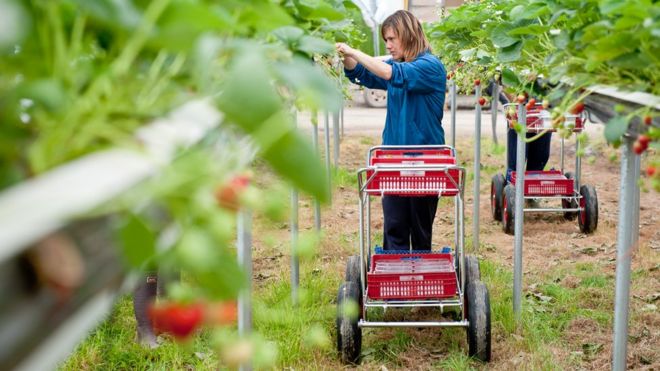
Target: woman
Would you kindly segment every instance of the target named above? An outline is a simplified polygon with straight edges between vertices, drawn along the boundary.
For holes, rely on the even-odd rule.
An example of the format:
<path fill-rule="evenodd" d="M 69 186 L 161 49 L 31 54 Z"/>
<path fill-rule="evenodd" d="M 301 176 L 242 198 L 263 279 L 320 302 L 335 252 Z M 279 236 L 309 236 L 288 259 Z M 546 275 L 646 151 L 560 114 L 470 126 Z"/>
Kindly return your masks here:
<path fill-rule="evenodd" d="M 445 68 L 439 59 L 433 56 L 419 20 L 409 12 L 401 10 L 388 17 L 381 26 L 381 34 L 392 59 L 385 61 L 372 57 L 343 43 L 336 43 L 336 49 L 343 58 L 345 74 L 353 82 L 369 88 L 387 90 L 387 114 L 382 139 L 383 145 L 435 145 L 444 144 L 444 131 L 441 124 L 446 86 L 446 73 Z M 430 250 L 433 220 L 435 216 L 438 200 L 437 196 L 421 197 L 384 196 L 382 200 L 384 217 L 384 250 L 409 250 L 411 245 L 414 250 Z"/>

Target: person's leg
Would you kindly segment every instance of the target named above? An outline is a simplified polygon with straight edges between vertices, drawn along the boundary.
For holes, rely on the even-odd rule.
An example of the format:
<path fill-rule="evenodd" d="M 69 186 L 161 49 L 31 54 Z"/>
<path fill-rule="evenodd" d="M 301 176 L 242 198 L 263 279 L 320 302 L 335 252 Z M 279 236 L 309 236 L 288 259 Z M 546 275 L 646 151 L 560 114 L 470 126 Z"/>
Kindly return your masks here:
<path fill-rule="evenodd" d="M 153 348 L 157 346 L 156 336 L 153 331 L 152 323 L 148 315 L 148 305 L 156 299 L 158 280 L 156 272 L 148 272 L 138 284 L 134 291 L 133 300 L 134 312 L 137 324 L 137 341 L 146 346 Z"/>
<path fill-rule="evenodd" d="M 507 131 L 507 168 L 505 178 L 506 176 L 507 181 L 510 181 L 510 172 L 515 171 L 516 167 L 517 142 L 517 134 L 515 130 L 509 128 Z"/>
<path fill-rule="evenodd" d="M 411 224 L 411 237 L 413 250 L 431 250 L 432 232 L 433 221 L 436 213 L 438 202 L 438 197 L 434 196 L 429 196 L 427 197 L 411 197 L 410 200 Z"/>
<path fill-rule="evenodd" d="M 410 247 L 410 237 L 409 204 L 408 197 L 394 196 L 383 196 L 382 201 L 384 219 L 383 242 L 383 248 L 386 250 L 408 250 Z"/>
<path fill-rule="evenodd" d="M 533 142 L 527 145 L 527 171 L 536 170 L 543 170 L 548 162 L 550 154 L 550 150 L 551 138 L 552 133 L 548 132 Z"/>

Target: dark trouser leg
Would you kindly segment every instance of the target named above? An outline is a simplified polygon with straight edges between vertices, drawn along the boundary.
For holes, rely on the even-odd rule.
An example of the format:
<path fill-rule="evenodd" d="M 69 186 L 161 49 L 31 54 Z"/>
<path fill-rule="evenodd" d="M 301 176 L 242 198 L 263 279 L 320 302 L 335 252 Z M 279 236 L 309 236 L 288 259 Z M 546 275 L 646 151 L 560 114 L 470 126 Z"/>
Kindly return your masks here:
<path fill-rule="evenodd" d="M 527 149 L 527 170 L 543 170 L 548 162 L 550 154 L 551 132 L 544 134 L 544 135 L 533 142 L 528 144 Z"/>
<path fill-rule="evenodd" d="M 409 197 L 393 196 L 382 196 L 382 202 L 384 218 L 383 248 L 386 250 L 408 250 L 410 247 L 410 223 L 409 214 L 410 210 L 409 201 Z"/>
<path fill-rule="evenodd" d="M 411 238 L 413 250 L 430 250 L 431 248 L 433 221 L 436 213 L 438 202 L 438 197 L 434 196 L 427 197 L 413 197 L 409 198 L 410 202 L 411 230 Z"/>
<path fill-rule="evenodd" d="M 137 324 L 137 341 L 149 347 L 153 347 L 157 346 L 156 337 L 153 332 L 152 324 L 148 316 L 148 305 L 155 300 L 157 293 L 157 283 L 158 281 L 156 272 L 148 272 L 140 283 L 139 282 L 134 292 L 133 299 L 134 311 Z"/>
<path fill-rule="evenodd" d="M 527 163 L 526 170 L 543 170 L 548 161 L 550 154 L 551 133 L 547 133 L 533 142 L 526 144 L 526 155 Z M 508 154 L 507 161 L 507 176 L 510 171 L 515 171 L 516 165 L 517 141 L 517 134 L 514 129 L 509 129 L 507 135 L 507 150 Z M 529 138 L 536 134 L 528 134 Z"/>

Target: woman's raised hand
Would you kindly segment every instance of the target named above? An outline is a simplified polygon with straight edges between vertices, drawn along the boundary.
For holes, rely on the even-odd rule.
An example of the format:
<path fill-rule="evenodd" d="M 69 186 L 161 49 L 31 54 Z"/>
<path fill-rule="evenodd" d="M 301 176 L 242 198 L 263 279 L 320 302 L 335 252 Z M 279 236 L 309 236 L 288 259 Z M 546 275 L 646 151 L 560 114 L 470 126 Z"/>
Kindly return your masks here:
<path fill-rule="evenodd" d="M 339 42 L 335 44 L 335 46 L 336 50 L 339 55 L 345 57 L 352 57 L 355 50 L 348 45 L 344 43 Z"/>

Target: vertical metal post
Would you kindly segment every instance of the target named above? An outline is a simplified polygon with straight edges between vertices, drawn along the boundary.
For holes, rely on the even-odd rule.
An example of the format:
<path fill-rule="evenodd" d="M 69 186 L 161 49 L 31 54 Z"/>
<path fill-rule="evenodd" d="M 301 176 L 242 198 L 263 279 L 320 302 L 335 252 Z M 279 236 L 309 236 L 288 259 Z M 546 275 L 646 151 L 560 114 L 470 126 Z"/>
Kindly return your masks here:
<path fill-rule="evenodd" d="M 291 223 L 290 221 L 291 229 L 291 289 L 292 301 L 294 305 L 298 303 L 299 272 L 299 261 L 297 253 L 297 248 L 299 227 L 298 222 L 299 222 L 298 211 L 299 204 L 298 199 L 298 193 L 296 189 L 292 187 L 291 194 Z M 297 127 L 297 112 L 294 116 L 294 122 Z"/>
<path fill-rule="evenodd" d="M 525 144 L 524 139 L 526 136 L 526 112 L 524 104 L 519 104 L 518 109 L 518 120 L 522 127 L 522 131 L 517 134 L 516 171 L 515 200 L 515 212 L 514 217 L 515 221 L 514 230 L 514 263 L 513 304 L 514 316 L 517 324 L 519 327 L 521 315 L 522 268 L 523 229 L 524 211 L 524 190 L 525 168 Z"/>
<path fill-rule="evenodd" d="M 341 138 L 343 138 L 345 134 L 345 123 L 344 119 L 345 119 L 344 113 L 345 108 L 343 103 L 341 109 L 340 114 L 341 132 Z"/>
<path fill-rule="evenodd" d="M 364 197 L 368 197 L 366 193 L 360 192 L 358 196 L 359 196 L 359 235 L 360 253 L 360 257 L 361 267 L 360 271 L 362 290 L 363 293 L 366 292 L 366 278 L 362 263 L 364 265 L 366 261 L 365 256 L 365 246 L 364 225 L 365 227 L 364 218 L 364 210 L 365 206 L 364 201 Z"/>
<path fill-rule="evenodd" d="M 580 145 L 581 147 L 580 140 L 579 140 L 576 135 L 576 146 L 575 167 L 575 187 L 578 193 L 581 185 L 581 157 L 577 155 L 580 151 Z"/>
<path fill-rule="evenodd" d="M 636 181 L 634 184 L 634 194 L 633 209 L 631 239 L 631 245 L 634 248 L 638 246 L 639 238 L 640 209 L 640 189 L 639 185 Z M 634 156 L 634 174 L 633 179 L 640 179 L 641 165 L 641 155 L 636 155 L 638 156 Z"/>
<path fill-rule="evenodd" d="M 330 155 L 330 142 L 329 117 L 329 113 L 326 111 L 324 115 L 324 138 L 325 158 L 326 174 L 328 178 L 328 189 L 330 192 L 330 201 L 332 204 L 331 180 L 332 175 Z"/>
<path fill-rule="evenodd" d="M 454 80 L 451 80 L 450 89 L 450 99 L 451 121 L 451 146 L 455 149 L 456 131 L 456 85 Z"/>
<path fill-rule="evenodd" d="M 566 172 L 564 166 L 564 147 L 565 141 L 563 137 L 563 135 L 560 141 L 560 167 L 562 174 Z"/>
<path fill-rule="evenodd" d="M 479 251 L 479 218 L 480 196 L 480 160 L 481 138 L 481 106 L 479 103 L 479 99 L 481 95 L 481 86 L 476 84 L 475 91 L 475 96 L 476 100 L 475 109 L 476 112 L 475 117 L 475 144 L 474 173 L 474 177 L 473 181 L 474 185 L 473 192 L 473 234 L 472 232 L 473 240 L 473 252 Z"/>
<path fill-rule="evenodd" d="M 379 56 L 380 54 L 380 42 L 379 27 L 378 23 L 374 20 L 374 25 L 372 34 L 373 40 L 374 56 Z"/>
<path fill-rule="evenodd" d="M 318 114 L 314 112 L 313 114 L 316 115 L 316 119 L 312 118 L 312 124 L 313 128 L 312 133 L 312 142 L 315 152 L 319 155 L 318 130 Z M 314 215 L 315 229 L 320 232 L 321 226 L 321 210 L 319 201 L 316 197 L 314 200 Z"/>
<path fill-rule="evenodd" d="M 491 118 L 492 130 L 493 140 L 496 146 L 498 144 L 497 133 L 497 114 L 498 110 L 499 92 L 500 86 L 496 82 L 493 86 L 491 105 Z"/>
<path fill-rule="evenodd" d="M 334 166 L 336 170 L 339 165 L 338 160 L 339 162 L 340 141 L 339 116 L 340 118 L 339 111 L 332 113 L 333 121 L 333 138 L 334 150 L 333 154 L 334 160 Z"/>
<path fill-rule="evenodd" d="M 632 245 L 630 243 L 632 230 L 630 221 L 633 214 L 634 189 L 636 180 L 634 176 L 635 156 L 632 151 L 632 139 L 625 137 L 622 147 L 619 204 L 619 220 L 617 228 L 617 256 L 614 325 L 614 337 L 612 370 L 619 371 L 625 370 L 626 366 L 629 304 L 630 296 L 629 290 L 630 286 Z"/>
<path fill-rule="evenodd" d="M 237 249 L 238 261 L 244 272 L 246 281 L 246 286 L 241 292 L 238 299 L 238 332 L 240 337 L 246 337 L 251 333 L 252 327 L 252 309 L 251 298 L 252 276 L 251 235 L 251 214 L 249 210 L 245 209 L 241 209 L 238 213 L 237 218 Z M 240 366 L 239 370 L 248 371 L 252 369 L 251 364 L 247 363 Z"/>

